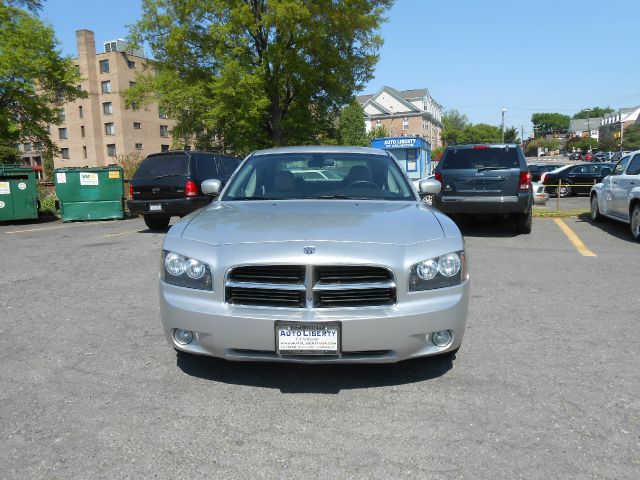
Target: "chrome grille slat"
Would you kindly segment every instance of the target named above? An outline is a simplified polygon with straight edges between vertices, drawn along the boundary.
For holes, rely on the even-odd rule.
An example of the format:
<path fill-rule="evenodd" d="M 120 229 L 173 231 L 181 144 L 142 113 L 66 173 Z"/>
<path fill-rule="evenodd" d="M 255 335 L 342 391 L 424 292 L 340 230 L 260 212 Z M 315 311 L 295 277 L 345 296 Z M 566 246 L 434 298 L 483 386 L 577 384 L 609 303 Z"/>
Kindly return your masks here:
<path fill-rule="evenodd" d="M 343 265 L 333 266 L 289 265 L 252 265 L 233 268 L 228 273 L 225 285 L 226 302 L 235 305 L 272 306 L 303 308 L 319 308 L 377 306 L 393 305 L 396 301 L 396 286 L 392 272 L 384 267 Z"/>

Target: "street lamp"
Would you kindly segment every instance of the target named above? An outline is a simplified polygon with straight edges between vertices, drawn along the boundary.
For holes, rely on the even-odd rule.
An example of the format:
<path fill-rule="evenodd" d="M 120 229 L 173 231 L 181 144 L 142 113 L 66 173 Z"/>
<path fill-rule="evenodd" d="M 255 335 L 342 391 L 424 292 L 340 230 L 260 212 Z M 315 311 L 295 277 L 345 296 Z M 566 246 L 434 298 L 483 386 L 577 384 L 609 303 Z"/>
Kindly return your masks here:
<path fill-rule="evenodd" d="M 587 111 L 588 119 L 588 130 L 589 148 L 589 152 L 591 152 L 591 138 L 590 119 L 590 109 L 588 108 L 585 110 Z"/>
<path fill-rule="evenodd" d="M 502 122 L 501 126 L 502 138 L 502 143 L 504 144 L 505 139 L 504 120 L 505 113 L 507 110 L 507 109 L 503 107 L 501 111 L 502 113 Z"/>

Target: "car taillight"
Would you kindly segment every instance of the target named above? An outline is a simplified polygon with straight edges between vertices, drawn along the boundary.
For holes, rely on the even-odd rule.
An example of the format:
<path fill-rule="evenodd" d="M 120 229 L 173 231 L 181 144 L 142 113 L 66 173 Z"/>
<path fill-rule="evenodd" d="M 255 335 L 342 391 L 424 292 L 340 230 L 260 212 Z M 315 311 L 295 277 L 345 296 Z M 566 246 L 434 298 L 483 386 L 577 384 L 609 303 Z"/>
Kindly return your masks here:
<path fill-rule="evenodd" d="M 132 184 L 130 182 L 129 187 L 129 197 L 132 198 L 133 198 L 134 191 L 133 188 Z"/>
<path fill-rule="evenodd" d="M 197 185 L 193 181 L 189 180 L 185 183 L 185 196 L 189 197 L 192 196 L 197 196 L 199 193 Z"/>
<path fill-rule="evenodd" d="M 491 148 L 487 145 L 475 145 L 471 148 L 474 149 L 486 149 Z"/>
<path fill-rule="evenodd" d="M 436 180 L 441 182 L 442 180 L 442 174 L 440 173 L 435 173 L 434 178 Z"/>
<path fill-rule="evenodd" d="M 528 190 L 531 182 L 531 175 L 529 171 L 521 171 L 520 173 L 519 186 L 519 190 Z"/>

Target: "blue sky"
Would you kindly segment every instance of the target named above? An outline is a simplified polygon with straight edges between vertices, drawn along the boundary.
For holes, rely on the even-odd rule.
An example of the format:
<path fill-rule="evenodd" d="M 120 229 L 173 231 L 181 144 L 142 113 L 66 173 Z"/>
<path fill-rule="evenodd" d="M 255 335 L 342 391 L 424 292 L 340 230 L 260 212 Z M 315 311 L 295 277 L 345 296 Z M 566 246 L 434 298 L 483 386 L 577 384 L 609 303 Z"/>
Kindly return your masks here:
<path fill-rule="evenodd" d="M 572 114 L 586 106 L 609 106 L 613 108 L 640 105 L 640 49 L 639 38 L 640 0 L 539 0 L 531 2 L 506 0 L 397 0 L 380 32 L 385 41 L 373 79 L 362 93 L 375 93 L 383 84 L 402 89 L 427 87 L 435 99 L 447 109 L 454 108 L 467 115 L 471 121 L 500 125 L 502 107 L 506 107 L 505 125 L 525 128 L 525 137 L 531 132 L 530 115 L 536 111 L 551 111 Z M 140 0 L 112 0 L 108 2 L 68 0 L 47 0 L 41 17 L 53 26 L 65 54 L 76 56 L 75 30 L 85 28 L 95 31 L 98 49 L 103 41 L 127 36 L 127 26 L 140 17 Z"/>

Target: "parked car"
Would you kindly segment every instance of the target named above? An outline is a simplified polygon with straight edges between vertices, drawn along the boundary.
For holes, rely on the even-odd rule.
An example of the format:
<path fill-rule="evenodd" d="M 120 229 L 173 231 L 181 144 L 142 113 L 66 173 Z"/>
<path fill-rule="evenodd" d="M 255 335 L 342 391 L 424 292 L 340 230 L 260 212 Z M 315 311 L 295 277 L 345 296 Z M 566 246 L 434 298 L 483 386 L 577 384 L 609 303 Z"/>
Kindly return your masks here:
<path fill-rule="evenodd" d="M 534 165 L 528 165 L 529 172 L 531 173 L 531 182 L 539 182 L 541 177 L 543 173 L 551 171 L 565 165 L 561 164 L 536 164 Z"/>
<path fill-rule="evenodd" d="M 535 205 L 544 205 L 548 202 L 549 194 L 545 190 L 545 186 L 539 183 L 532 182 L 532 186 L 534 202 Z"/>
<path fill-rule="evenodd" d="M 593 155 L 593 157 L 594 161 L 601 162 L 605 162 L 609 160 L 609 157 L 606 152 L 598 152 Z"/>
<path fill-rule="evenodd" d="M 622 158 L 630 153 L 629 151 L 618 151 L 613 153 L 610 159 L 610 161 L 615 163 L 619 162 Z"/>
<path fill-rule="evenodd" d="M 524 155 L 519 145 L 511 144 L 503 145 L 468 145 L 450 146 L 446 148 L 442 158 L 435 170 L 435 179 L 442 183 L 442 191 L 434 197 L 434 206 L 446 214 L 500 214 L 513 218 L 516 222 L 516 228 L 519 233 L 531 233 L 533 196 L 531 186 L 531 175 L 527 167 Z"/>
<path fill-rule="evenodd" d="M 546 173 L 542 176 L 541 181 L 545 186 L 545 190 L 551 194 L 558 195 L 562 198 L 582 193 L 589 193 L 591 188 L 594 184 L 599 182 L 612 171 L 614 164 L 610 163 L 584 163 L 575 165 L 568 165 Z"/>
<path fill-rule="evenodd" d="M 233 173 L 240 162 L 240 158 L 208 152 L 186 151 L 173 151 L 149 155 L 143 161 L 131 179 L 130 188 L 130 199 L 127 203 L 130 211 L 135 214 L 143 215 L 146 225 L 152 230 L 166 229 L 172 216 L 183 216 L 208 204 L 212 198 L 201 192 L 200 185 L 206 179 L 217 179 L 225 183 Z"/>
<path fill-rule="evenodd" d="M 580 152 L 573 152 L 569 155 L 569 159 L 579 161 L 583 159 L 582 153 Z"/>
<path fill-rule="evenodd" d="M 461 344 L 465 328 L 469 295 L 469 281 L 463 236 L 451 219 L 422 202 L 394 158 L 384 150 L 355 147 L 321 147 L 280 148 L 255 152 L 245 160 L 222 192 L 219 179 L 202 182 L 202 192 L 218 199 L 172 227 L 165 237 L 162 254 L 160 284 L 161 317 L 168 344 L 181 352 L 240 361 L 281 361 L 311 363 L 390 363 L 417 357 L 455 353 Z M 341 180 L 307 180 L 292 171 L 313 170 L 336 164 Z M 423 194 L 436 194 L 440 189 L 440 182 L 424 178 L 419 185 Z"/>
<path fill-rule="evenodd" d="M 623 157 L 614 168 L 611 174 L 604 178 L 602 182 L 593 186 L 591 190 L 591 218 L 595 221 L 600 221 L 603 217 L 607 217 L 630 224 L 631 236 L 636 240 L 640 240 L 640 149 Z"/>

